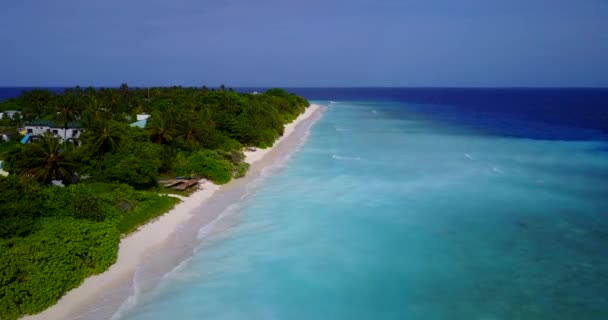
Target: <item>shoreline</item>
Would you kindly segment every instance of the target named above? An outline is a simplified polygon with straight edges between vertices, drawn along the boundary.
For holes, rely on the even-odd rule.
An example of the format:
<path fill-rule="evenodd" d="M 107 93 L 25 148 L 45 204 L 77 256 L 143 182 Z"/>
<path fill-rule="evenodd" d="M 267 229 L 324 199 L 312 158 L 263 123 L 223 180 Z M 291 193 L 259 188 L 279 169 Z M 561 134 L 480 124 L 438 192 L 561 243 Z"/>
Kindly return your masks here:
<path fill-rule="evenodd" d="M 166 244 L 183 226 L 198 215 L 201 207 L 214 202 L 209 200 L 221 190 L 230 190 L 238 184 L 240 179 L 233 179 L 227 184 L 220 186 L 207 181 L 201 184 L 202 189 L 195 192 L 178 203 L 174 208 L 146 224 L 141 226 L 135 231 L 121 239 L 116 262 L 103 273 L 86 278 L 81 285 L 67 292 L 56 304 L 37 314 L 22 317 L 21 320 L 34 320 L 75 319 L 81 316 L 74 316 L 88 306 L 94 305 L 103 298 L 103 294 L 114 292 L 126 283 L 133 282 L 133 278 L 142 262 L 148 257 L 150 253 Z M 294 144 L 284 146 L 284 141 L 293 136 L 298 126 L 322 110 L 321 106 L 312 103 L 308 108 L 291 123 L 286 125 L 282 136 L 276 140 L 272 147 L 255 151 L 245 151 L 245 161 L 251 165 L 250 171 L 261 170 L 272 162 L 268 155 L 274 150 L 285 147 L 290 150 L 294 148 Z M 246 176 L 250 175 L 249 171 Z"/>

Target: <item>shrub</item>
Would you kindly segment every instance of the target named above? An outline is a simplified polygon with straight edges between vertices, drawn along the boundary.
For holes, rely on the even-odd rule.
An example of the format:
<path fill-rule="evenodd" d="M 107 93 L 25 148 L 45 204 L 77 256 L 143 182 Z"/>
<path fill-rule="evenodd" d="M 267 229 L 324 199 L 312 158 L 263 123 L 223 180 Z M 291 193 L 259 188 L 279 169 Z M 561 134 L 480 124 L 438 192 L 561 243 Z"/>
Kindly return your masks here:
<path fill-rule="evenodd" d="M 216 151 L 209 150 L 205 150 L 190 154 L 187 158 L 182 155 L 176 162 L 174 169 L 175 173 L 182 176 L 189 175 L 199 175 L 219 184 L 225 184 L 231 180 L 233 173 L 233 167 L 232 163 L 224 158 L 221 154 Z"/>
<path fill-rule="evenodd" d="M 100 198 L 88 190 L 84 188 L 77 189 L 79 192 L 74 193 L 74 200 L 71 205 L 71 209 L 74 217 L 84 219 L 95 221 L 103 221 L 106 216 L 102 207 L 101 203 Z"/>
<path fill-rule="evenodd" d="M 115 181 L 125 183 L 139 189 L 145 189 L 156 185 L 159 174 L 159 170 L 162 164 L 161 157 L 161 147 L 150 142 L 136 143 L 123 147 L 120 152 L 109 154 L 106 158 L 104 165 L 105 169 L 102 174 L 106 181 Z"/>
<path fill-rule="evenodd" d="M 122 218 L 117 222 L 116 227 L 122 234 L 126 234 L 132 232 L 139 226 L 157 217 L 170 210 L 175 204 L 179 202 L 179 199 L 167 196 L 161 196 L 156 194 L 146 193 L 148 196 L 146 200 L 140 202 L 131 210 L 122 214 Z"/>
<path fill-rule="evenodd" d="M 88 276 L 99 273 L 105 270 L 116 260 L 119 240 L 119 233 L 112 225 L 68 218 L 63 219 L 42 219 L 40 230 L 25 238 L 16 238 L 0 242 L 0 309 L 3 319 L 16 319 L 25 314 L 31 314 L 39 312 L 52 305 L 67 291 L 77 286 Z"/>
<path fill-rule="evenodd" d="M 218 147 L 219 150 L 229 151 L 234 150 L 240 150 L 243 148 L 242 144 L 238 142 L 239 141 L 226 137 L 224 137 Z"/>
<path fill-rule="evenodd" d="M 45 216 L 62 217 L 71 217 L 79 219 L 84 219 L 94 221 L 103 221 L 113 213 L 109 205 L 105 205 L 100 197 L 91 188 L 86 185 L 73 185 L 63 188 L 58 187 L 52 188 L 46 188 L 44 191 L 44 202 L 42 210 Z"/>
<path fill-rule="evenodd" d="M 249 164 L 244 162 L 242 162 L 240 163 L 235 165 L 233 174 L 234 178 L 239 178 L 244 177 L 249 167 Z"/>
<path fill-rule="evenodd" d="M 25 236 L 36 229 L 36 220 L 42 211 L 42 204 L 40 198 L 40 191 L 39 187 L 26 181 L 24 182 L 17 177 L 11 175 L 7 177 L 0 176 L 0 238 L 9 238 L 15 236 Z"/>

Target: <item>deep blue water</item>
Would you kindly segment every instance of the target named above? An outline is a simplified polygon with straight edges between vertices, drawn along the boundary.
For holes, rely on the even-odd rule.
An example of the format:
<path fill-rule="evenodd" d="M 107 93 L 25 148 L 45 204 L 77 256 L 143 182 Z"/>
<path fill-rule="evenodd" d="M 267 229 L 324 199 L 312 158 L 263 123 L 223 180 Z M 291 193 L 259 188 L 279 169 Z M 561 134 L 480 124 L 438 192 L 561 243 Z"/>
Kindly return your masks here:
<path fill-rule="evenodd" d="M 328 106 L 321 120 L 312 128 L 308 141 L 282 168 L 266 177 L 228 215 L 238 222 L 224 232 L 204 234 L 194 255 L 152 289 L 138 294 L 136 303 L 115 316 L 119 319 L 436 319 L 490 320 L 509 319 L 608 319 L 608 164 L 607 113 L 608 89 L 290 89 Z"/>
<path fill-rule="evenodd" d="M 0 101 L 2 101 L 19 96 L 23 91 L 29 91 L 36 88 L 37 87 L 0 87 Z M 59 93 L 63 92 L 64 88 L 65 87 L 44 87 L 40 89 L 45 89 L 55 93 Z"/>
<path fill-rule="evenodd" d="M 405 102 L 414 107 L 421 117 L 479 129 L 486 134 L 491 134 L 540 139 L 571 140 L 605 139 L 608 132 L 608 89 L 508 89 L 416 88 L 364 88 L 360 89 L 296 89 L 290 90 L 311 99 L 326 100 Z"/>

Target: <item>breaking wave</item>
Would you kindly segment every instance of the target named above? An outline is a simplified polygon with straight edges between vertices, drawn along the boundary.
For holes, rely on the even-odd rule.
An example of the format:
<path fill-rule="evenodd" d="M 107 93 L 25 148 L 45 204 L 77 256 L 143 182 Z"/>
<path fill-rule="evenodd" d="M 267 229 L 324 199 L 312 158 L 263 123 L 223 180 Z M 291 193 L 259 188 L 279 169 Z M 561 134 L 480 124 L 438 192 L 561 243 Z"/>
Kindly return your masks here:
<path fill-rule="evenodd" d="M 332 156 L 333 159 L 340 160 L 355 160 L 353 161 L 361 160 L 361 158 L 357 156 L 358 157 L 341 156 L 334 154 Z"/>

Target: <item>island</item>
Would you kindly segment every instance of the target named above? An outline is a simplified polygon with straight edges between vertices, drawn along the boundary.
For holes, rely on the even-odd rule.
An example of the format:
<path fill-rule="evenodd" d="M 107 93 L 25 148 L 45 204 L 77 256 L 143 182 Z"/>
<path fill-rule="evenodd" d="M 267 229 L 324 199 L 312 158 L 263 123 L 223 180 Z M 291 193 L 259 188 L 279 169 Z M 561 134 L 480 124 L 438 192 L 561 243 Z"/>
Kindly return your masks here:
<path fill-rule="evenodd" d="M 179 204 L 190 207 L 209 198 L 218 186 L 245 175 L 251 163 L 259 159 L 301 119 L 310 116 L 316 107 L 303 98 L 280 89 L 270 89 L 263 93 L 240 93 L 222 86 L 218 89 L 186 87 L 132 88 L 124 84 L 117 88 L 69 88 L 60 93 L 43 89 L 24 91 L 20 96 L 0 103 L 4 115 L 0 120 L 2 170 L 9 175 L 0 176 L 0 313 L 4 319 L 15 319 L 40 312 L 53 305 L 69 291 L 81 285 L 86 278 L 106 271 L 120 258 L 119 243 L 126 268 L 133 266 L 128 256 L 139 254 L 123 242 L 132 234 L 143 225 L 161 216 Z M 166 236 L 177 223 L 188 217 L 182 212 L 182 218 L 175 214 L 156 238 Z"/>

